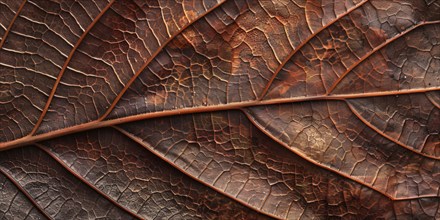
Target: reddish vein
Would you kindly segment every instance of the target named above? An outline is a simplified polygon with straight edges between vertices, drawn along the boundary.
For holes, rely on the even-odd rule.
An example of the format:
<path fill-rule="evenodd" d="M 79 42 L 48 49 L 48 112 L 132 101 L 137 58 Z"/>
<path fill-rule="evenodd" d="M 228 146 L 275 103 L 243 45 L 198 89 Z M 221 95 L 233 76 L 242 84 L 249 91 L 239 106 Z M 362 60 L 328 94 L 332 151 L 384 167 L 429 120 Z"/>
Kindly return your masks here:
<path fill-rule="evenodd" d="M 440 91 L 440 88 L 427 88 L 423 89 L 416 89 L 393 91 L 375 92 L 356 94 L 343 94 L 324 96 L 325 95 L 315 96 L 297 97 L 278 99 L 233 103 L 210 106 L 201 106 L 189 108 L 177 109 L 146 113 L 137 115 L 128 116 L 121 118 L 112 119 L 101 121 L 94 121 L 65 128 L 33 136 L 28 136 L 10 141 L 0 143 L 0 151 L 18 147 L 53 138 L 78 132 L 121 124 L 141 120 L 149 119 L 153 118 L 173 116 L 183 114 L 189 114 L 207 112 L 230 110 L 251 107 L 266 105 L 271 105 L 309 101 L 321 101 L 339 100 L 386 96 L 421 93 L 433 91 Z"/>
<path fill-rule="evenodd" d="M 433 105 L 437 108 L 440 109 L 440 104 L 435 101 L 429 94 L 425 93 L 425 95 L 427 98 L 432 104 Z"/>
<path fill-rule="evenodd" d="M 15 14 L 15 15 L 11 21 L 3 36 L 2 40 L 0 42 L 0 49 L 2 48 L 10 31 L 11 30 L 13 25 L 15 21 L 18 17 L 24 6 L 27 1 L 28 0 L 24 0 L 19 7 Z"/>
<path fill-rule="evenodd" d="M 246 116 L 251 123 L 257 128 L 269 137 L 284 147 L 305 160 L 310 163 L 316 166 L 329 171 L 343 177 L 353 181 L 366 187 L 381 194 L 391 200 L 394 201 L 409 200 L 423 198 L 439 198 L 439 196 L 435 195 L 407 197 L 401 198 L 395 198 L 387 193 L 375 188 L 375 187 L 349 175 L 340 171 L 334 169 L 324 164 L 319 163 L 312 159 L 304 153 L 291 147 L 282 141 L 277 138 L 268 131 L 251 116 L 248 111 L 244 110 L 245 109 L 240 109 Z"/>
<path fill-rule="evenodd" d="M 113 101 L 109 108 L 106 111 L 101 117 L 99 117 L 98 121 L 101 121 L 105 119 L 111 112 L 128 89 L 131 85 L 148 65 L 149 65 L 151 61 L 153 61 L 156 57 L 173 39 L 180 34 L 190 26 L 214 10 L 219 7 L 224 3 L 226 2 L 226 0 L 222 0 L 222 1 L 202 14 L 192 21 L 187 24 L 165 41 L 147 60 L 141 67 L 130 79 L 116 97 Z"/>
<path fill-rule="evenodd" d="M 4 175 L 9 181 L 15 185 L 20 192 L 24 194 L 27 198 L 42 215 L 48 219 L 53 219 L 49 214 L 45 212 L 45 211 L 23 187 L 9 174 L 6 172 L 1 168 L 0 169 L 0 173 Z"/>
<path fill-rule="evenodd" d="M 429 158 L 431 159 L 440 160 L 440 157 L 437 157 L 420 152 L 396 140 L 382 131 L 378 129 L 378 128 L 374 126 L 363 117 L 362 117 L 358 111 L 356 111 L 352 104 L 349 101 L 345 100 L 346 103 L 352 113 L 368 127 L 373 130 L 380 135 L 387 139 L 404 148 L 410 151 L 423 157 Z"/>
<path fill-rule="evenodd" d="M 258 100 L 262 100 L 263 98 L 266 94 L 276 77 L 282 69 L 296 53 L 302 49 L 305 45 L 309 43 L 311 39 L 312 39 L 324 30 L 333 24 L 338 21 L 343 17 L 362 6 L 365 3 L 369 1 L 367 0 L 363 0 L 363 1 L 359 3 L 359 4 L 337 17 L 332 21 L 319 29 L 314 33 L 311 35 L 297 47 L 293 50 L 291 52 L 278 67 L 275 71 L 271 78 L 264 88 L 262 93 L 259 97 Z"/>
<path fill-rule="evenodd" d="M 241 200 L 217 188 L 202 181 L 196 177 L 195 177 L 180 167 L 179 167 L 170 160 L 151 148 L 153 148 L 149 144 L 145 142 L 140 138 L 134 135 L 119 127 L 113 126 L 112 127 L 124 135 L 142 146 L 147 150 L 162 160 L 166 162 L 173 167 L 192 179 L 217 192 L 241 204 L 246 207 L 251 209 L 257 212 L 268 216 L 272 218 L 278 219 L 282 219 L 281 218 L 272 214 L 266 213 L 257 208 L 250 205 L 244 201 Z"/>
<path fill-rule="evenodd" d="M 116 0 L 111 0 L 109 3 L 100 13 L 93 21 L 84 32 L 78 40 L 75 45 L 70 52 L 60 72 L 59 73 L 55 83 L 48 98 L 41 114 L 33 129 L 28 135 L 29 136 L 30 136 L 34 135 L 37 130 L 42 122 L 48 110 L 57 88 L 61 80 L 61 79 L 67 68 L 69 63 L 77 49 L 82 42 L 90 31 L 95 25 L 98 21 L 105 13 L 111 6 L 115 1 Z"/>
<path fill-rule="evenodd" d="M 41 144 L 37 143 L 35 143 L 36 146 L 43 151 L 52 158 L 66 170 L 74 176 L 79 180 L 95 191 L 106 199 L 114 205 L 123 210 L 132 216 L 138 219 L 144 219 L 132 211 L 123 206 L 96 187 L 81 176 L 75 171 L 68 166 L 59 158 L 51 151 L 47 149 L 47 147 Z"/>
<path fill-rule="evenodd" d="M 428 21 L 426 22 L 422 22 L 407 29 L 399 34 L 398 34 L 387 40 L 366 54 L 360 59 L 347 69 L 338 79 L 328 90 L 326 94 L 327 95 L 331 94 L 331 93 L 336 87 L 352 70 L 358 66 L 372 55 L 384 47 L 403 36 L 416 29 L 417 28 L 425 25 L 436 24 L 440 23 L 440 21 Z"/>

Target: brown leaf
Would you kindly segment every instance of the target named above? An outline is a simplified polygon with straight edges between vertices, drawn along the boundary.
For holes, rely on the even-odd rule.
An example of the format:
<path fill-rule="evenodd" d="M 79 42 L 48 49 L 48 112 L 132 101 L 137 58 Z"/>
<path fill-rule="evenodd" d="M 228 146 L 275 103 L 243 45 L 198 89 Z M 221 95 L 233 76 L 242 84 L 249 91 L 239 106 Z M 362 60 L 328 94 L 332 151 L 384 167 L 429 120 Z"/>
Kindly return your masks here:
<path fill-rule="evenodd" d="M 28 0 L 18 1 L 0 0 L 0 150 L 0 218 L 60 219 L 87 218 L 136 219 L 267 219 L 325 219 L 329 218 L 376 219 L 439 218 L 440 156 L 440 1 L 411 0 L 397 1 L 382 0 L 306 1 L 221 0 L 149 1 L 128 0 L 42 1 Z"/>

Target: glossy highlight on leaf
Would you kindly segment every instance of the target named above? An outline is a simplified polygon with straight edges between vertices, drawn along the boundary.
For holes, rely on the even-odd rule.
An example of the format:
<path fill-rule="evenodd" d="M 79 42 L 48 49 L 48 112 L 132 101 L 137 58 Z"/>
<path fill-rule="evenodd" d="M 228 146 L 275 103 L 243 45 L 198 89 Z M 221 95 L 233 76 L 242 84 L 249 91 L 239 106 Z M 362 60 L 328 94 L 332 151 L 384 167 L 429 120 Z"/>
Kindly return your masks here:
<path fill-rule="evenodd" d="M 413 0 L 185 0 L 181 1 L 99 0 L 70 1 L 0 0 L 0 218 L 11 219 L 299 219 L 440 219 L 440 0 Z"/>

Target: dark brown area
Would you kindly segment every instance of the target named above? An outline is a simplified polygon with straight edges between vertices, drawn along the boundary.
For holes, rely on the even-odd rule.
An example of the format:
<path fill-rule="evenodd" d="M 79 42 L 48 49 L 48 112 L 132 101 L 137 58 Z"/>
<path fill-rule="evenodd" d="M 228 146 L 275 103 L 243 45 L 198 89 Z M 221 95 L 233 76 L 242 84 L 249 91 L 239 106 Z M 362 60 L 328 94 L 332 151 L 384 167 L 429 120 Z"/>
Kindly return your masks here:
<path fill-rule="evenodd" d="M 440 219 L 440 0 L 308 0 L 304 1 L 222 0 L 147 1 L 135 0 L 94 0 L 74 1 L 0 0 L 0 218 L 47 219 L 272 219 Z"/>

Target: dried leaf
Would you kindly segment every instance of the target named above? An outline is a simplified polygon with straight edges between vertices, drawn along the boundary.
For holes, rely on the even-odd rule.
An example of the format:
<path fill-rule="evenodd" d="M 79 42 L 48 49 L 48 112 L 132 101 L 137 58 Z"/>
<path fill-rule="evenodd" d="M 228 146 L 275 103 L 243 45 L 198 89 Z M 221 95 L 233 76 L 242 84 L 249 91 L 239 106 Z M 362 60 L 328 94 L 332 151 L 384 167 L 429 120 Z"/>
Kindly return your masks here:
<path fill-rule="evenodd" d="M 408 0 L 283 1 L 231 0 L 137 1 L 94 0 L 72 1 L 0 0 L 0 151 L 0 217 L 25 219 L 91 219 L 100 218 L 123 219 L 324 219 L 331 218 L 364 219 L 434 219 L 440 216 L 440 0 Z"/>

